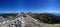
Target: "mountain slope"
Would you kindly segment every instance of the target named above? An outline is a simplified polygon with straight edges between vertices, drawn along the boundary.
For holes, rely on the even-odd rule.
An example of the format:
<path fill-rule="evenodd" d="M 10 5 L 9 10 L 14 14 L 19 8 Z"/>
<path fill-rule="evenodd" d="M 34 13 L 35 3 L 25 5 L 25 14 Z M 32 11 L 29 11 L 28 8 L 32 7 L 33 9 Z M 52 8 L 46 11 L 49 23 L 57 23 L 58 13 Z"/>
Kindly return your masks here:
<path fill-rule="evenodd" d="M 60 27 L 60 24 L 50 24 L 44 23 L 35 19 L 30 16 L 27 16 L 26 19 L 26 23 L 25 27 Z"/>

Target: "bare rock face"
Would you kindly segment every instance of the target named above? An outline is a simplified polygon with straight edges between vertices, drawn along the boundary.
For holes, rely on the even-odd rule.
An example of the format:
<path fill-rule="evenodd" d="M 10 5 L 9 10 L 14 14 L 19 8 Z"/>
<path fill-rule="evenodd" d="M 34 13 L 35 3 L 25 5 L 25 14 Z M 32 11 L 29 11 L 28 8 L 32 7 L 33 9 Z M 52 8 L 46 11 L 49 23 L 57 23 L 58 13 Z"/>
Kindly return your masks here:
<path fill-rule="evenodd" d="M 1 15 L 0 18 L 0 22 L 3 22 L 5 20 Z"/>
<path fill-rule="evenodd" d="M 27 15 L 26 20 L 25 27 L 40 27 L 40 25 L 38 21 L 30 16 Z"/>

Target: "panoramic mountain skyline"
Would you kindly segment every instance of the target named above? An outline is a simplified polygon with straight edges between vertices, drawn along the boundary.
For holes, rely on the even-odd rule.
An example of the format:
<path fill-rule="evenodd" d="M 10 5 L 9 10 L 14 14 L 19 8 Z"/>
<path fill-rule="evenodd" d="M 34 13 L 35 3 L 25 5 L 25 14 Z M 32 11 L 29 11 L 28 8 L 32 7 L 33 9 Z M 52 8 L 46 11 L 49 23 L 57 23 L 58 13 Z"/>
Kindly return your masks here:
<path fill-rule="evenodd" d="M 32 12 L 43 13 L 43 12 L 46 13 L 60 13 L 60 4 L 59 6 L 60 2 L 59 3 L 60 0 L 0 0 L 0 13 L 10 13 L 23 12 Z"/>

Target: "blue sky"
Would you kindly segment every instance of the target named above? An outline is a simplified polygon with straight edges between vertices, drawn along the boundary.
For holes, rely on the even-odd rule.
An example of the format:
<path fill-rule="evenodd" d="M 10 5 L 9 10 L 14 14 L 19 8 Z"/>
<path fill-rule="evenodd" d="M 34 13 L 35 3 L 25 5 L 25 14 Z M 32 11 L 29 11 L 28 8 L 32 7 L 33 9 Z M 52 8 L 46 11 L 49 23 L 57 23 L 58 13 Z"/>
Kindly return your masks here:
<path fill-rule="evenodd" d="M 35 12 L 40 13 L 44 12 L 53 13 L 60 13 L 60 0 L 0 0 L 0 13 L 9 13 L 22 12 Z"/>

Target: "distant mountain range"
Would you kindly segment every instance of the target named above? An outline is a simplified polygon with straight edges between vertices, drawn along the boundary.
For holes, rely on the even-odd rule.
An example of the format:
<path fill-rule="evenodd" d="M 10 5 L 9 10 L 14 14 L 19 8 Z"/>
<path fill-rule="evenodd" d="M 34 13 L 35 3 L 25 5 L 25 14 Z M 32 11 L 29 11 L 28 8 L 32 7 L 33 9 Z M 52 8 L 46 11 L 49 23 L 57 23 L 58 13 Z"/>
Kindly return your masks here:
<path fill-rule="evenodd" d="M 60 15 L 60 13 L 51 13 L 49 14 Z"/>
<path fill-rule="evenodd" d="M 6 17 L 9 16 L 15 16 L 19 13 L 0 13 L 0 16 Z"/>
<path fill-rule="evenodd" d="M 56 19 L 60 19 L 60 13 L 49 13 L 55 15 Z"/>
<path fill-rule="evenodd" d="M 60 17 L 60 13 L 52 13 L 55 15 L 59 15 Z"/>

